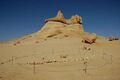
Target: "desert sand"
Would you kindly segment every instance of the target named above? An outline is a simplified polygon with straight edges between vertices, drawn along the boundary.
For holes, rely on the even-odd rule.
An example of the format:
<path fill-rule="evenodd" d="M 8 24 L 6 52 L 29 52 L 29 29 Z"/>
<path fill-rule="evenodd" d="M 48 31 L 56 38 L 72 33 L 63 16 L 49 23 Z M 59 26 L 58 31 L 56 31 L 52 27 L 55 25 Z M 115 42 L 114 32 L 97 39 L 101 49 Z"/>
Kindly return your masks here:
<path fill-rule="evenodd" d="M 83 26 L 82 24 L 78 22 L 78 24 L 76 23 L 74 24 L 76 21 L 70 22 L 73 20 L 67 20 L 72 24 L 68 24 L 61 22 L 58 15 L 57 19 L 59 19 L 57 22 L 55 17 L 55 21 L 51 20 L 45 23 L 45 24 L 42 28 L 42 29 L 37 32 L 30 34 L 31 35 L 26 35 L 20 38 L 18 38 L 4 42 L 0 42 L 0 80 L 120 80 L 120 40 L 116 40 L 110 41 L 107 38 L 103 37 L 97 35 L 97 38 L 94 43 L 90 44 L 88 43 L 82 42 L 83 38 L 83 36 L 90 34 L 90 33 L 84 31 Z M 82 22 L 80 19 L 76 20 Z"/>

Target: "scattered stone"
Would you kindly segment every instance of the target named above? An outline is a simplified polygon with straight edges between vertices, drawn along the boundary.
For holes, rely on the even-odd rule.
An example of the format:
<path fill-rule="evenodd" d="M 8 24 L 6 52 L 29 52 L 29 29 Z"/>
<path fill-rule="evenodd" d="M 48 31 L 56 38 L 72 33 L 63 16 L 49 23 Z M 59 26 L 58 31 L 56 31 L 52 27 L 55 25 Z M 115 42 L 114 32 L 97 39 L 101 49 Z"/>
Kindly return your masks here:
<path fill-rule="evenodd" d="M 88 50 L 88 51 L 92 49 L 88 46 L 84 46 L 83 49 L 84 50 Z"/>
<path fill-rule="evenodd" d="M 119 38 L 112 36 L 107 38 L 109 42 L 110 41 L 119 40 Z"/>
<path fill-rule="evenodd" d="M 64 62 L 68 62 L 70 60 L 64 60 Z"/>
<path fill-rule="evenodd" d="M 39 43 L 39 41 L 34 42 L 37 43 Z"/>
<path fill-rule="evenodd" d="M 67 58 L 68 55 L 60 55 L 60 58 Z"/>
<path fill-rule="evenodd" d="M 69 37 L 69 35 L 64 35 L 65 37 Z"/>
<path fill-rule="evenodd" d="M 45 60 L 44 56 L 42 59 L 43 60 Z"/>
<path fill-rule="evenodd" d="M 57 62 L 54 58 L 53 61 L 53 62 Z"/>
<path fill-rule="evenodd" d="M 44 63 L 52 63 L 54 61 L 49 60 Z"/>
<path fill-rule="evenodd" d="M 39 64 L 44 64 L 44 62 L 39 62 Z"/>
<path fill-rule="evenodd" d="M 19 41 L 16 42 L 12 45 L 17 46 L 15 45 L 22 43 Z"/>

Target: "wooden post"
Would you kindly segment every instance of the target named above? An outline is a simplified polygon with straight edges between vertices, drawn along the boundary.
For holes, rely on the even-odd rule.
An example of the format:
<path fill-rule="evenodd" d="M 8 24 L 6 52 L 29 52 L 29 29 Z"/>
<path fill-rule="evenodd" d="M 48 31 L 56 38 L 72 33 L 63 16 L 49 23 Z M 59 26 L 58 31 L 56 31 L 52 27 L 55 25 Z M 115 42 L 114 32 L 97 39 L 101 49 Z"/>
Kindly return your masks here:
<path fill-rule="evenodd" d="M 86 75 L 88 67 L 86 66 L 88 66 L 88 62 L 87 58 L 85 58 L 83 59 L 83 63 L 84 67 L 83 70 L 85 73 Z"/>
<path fill-rule="evenodd" d="M 11 59 L 11 63 L 13 66 L 14 57 L 13 55 Z"/>
<path fill-rule="evenodd" d="M 111 60 L 111 65 L 112 63 L 112 55 L 110 56 Z"/>
<path fill-rule="evenodd" d="M 33 64 L 33 74 L 37 73 L 36 72 L 35 67 L 36 63 L 34 61 Z"/>
<path fill-rule="evenodd" d="M 87 71 L 87 61 L 85 61 L 84 64 L 85 68 L 83 70 L 85 73 L 86 75 Z"/>

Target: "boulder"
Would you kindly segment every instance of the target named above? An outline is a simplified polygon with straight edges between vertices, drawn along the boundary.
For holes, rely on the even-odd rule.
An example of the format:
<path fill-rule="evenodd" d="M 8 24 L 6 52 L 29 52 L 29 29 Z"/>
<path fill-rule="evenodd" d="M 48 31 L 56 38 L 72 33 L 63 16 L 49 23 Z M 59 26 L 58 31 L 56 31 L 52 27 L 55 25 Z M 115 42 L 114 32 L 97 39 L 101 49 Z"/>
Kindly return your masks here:
<path fill-rule="evenodd" d="M 88 33 L 90 34 L 86 34 L 82 36 L 82 40 L 83 38 L 82 42 L 92 44 L 93 42 L 94 44 L 97 38 L 96 34 L 94 33 Z"/>

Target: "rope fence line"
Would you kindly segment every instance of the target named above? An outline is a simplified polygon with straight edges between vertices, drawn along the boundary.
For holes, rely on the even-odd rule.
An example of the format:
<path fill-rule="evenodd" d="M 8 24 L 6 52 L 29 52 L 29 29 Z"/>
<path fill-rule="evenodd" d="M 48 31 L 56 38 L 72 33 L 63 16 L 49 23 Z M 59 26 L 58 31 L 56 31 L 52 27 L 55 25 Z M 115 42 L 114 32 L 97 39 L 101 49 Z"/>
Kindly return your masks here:
<path fill-rule="evenodd" d="M 103 56 L 103 59 L 104 63 L 102 65 L 98 66 L 94 66 L 94 67 L 89 65 L 89 60 L 87 59 L 77 63 L 77 64 L 66 65 L 62 65 L 63 67 L 67 67 L 65 66 L 70 67 L 76 65 L 83 65 L 83 67 L 80 66 L 78 69 L 65 70 L 61 71 L 63 70 L 50 70 L 46 71 L 46 72 L 59 72 L 72 71 L 80 71 L 81 70 L 85 72 L 86 74 L 88 70 L 93 70 L 101 68 L 107 65 L 112 64 L 113 58 L 113 56 L 112 55 L 104 54 L 100 55 L 96 54 L 99 56 Z M 41 67 L 38 65 L 45 65 L 41 63 L 38 63 L 38 61 L 34 61 L 30 64 L 27 63 L 29 62 L 24 63 L 20 62 L 17 62 L 17 60 L 30 57 L 35 57 L 35 56 L 39 57 L 40 54 L 33 54 L 31 55 L 21 56 L 17 57 L 13 56 L 9 59 L 5 61 L 1 62 L 0 61 L 0 66 L 5 65 L 3 64 L 11 63 L 12 65 L 16 64 L 22 68 L 26 69 L 27 70 L 33 70 L 33 74 L 36 74 L 38 70 L 38 73 L 40 71 L 44 71 L 45 73 L 45 71 L 46 70 L 39 70 L 41 69 L 37 67 Z M 48 63 L 52 65 L 54 63 Z M 95 55 L 95 51 L 93 51 L 94 53 Z M 53 51 L 52 51 L 53 53 L 55 52 Z M 67 64 L 67 63 L 68 62 L 64 63 Z M 31 67 L 32 66 L 34 67 Z"/>
<path fill-rule="evenodd" d="M 28 64 L 22 64 L 18 63 L 19 66 L 25 69 L 31 71 L 29 70 L 33 70 L 33 75 L 34 74 L 36 74 L 38 72 L 36 71 L 41 72 L 64 72 L 68 71 L 66 72 L 77 71 L 84 71 L 85 73 L 86 74 L 88 70 L 93 70 L 98 69 L 104 67 L 110 63 L 107 63 L 107 62 L 100 66 L 98 66 L 91 68 L 87 67 L 90 66 L 85 62 L 84 61 L 85 66 L 82 68 L 79 67 L 78 69 L 64 70 L 49 70 L 45 71 L 47 70 L 40 70 L 42 69 L 38 68 L 39 66 L 40 65 L 34 62 L 33 63 L 33 64 L 27 66 L 31 66 L 32 67 L 23 66 Z M 74 65 L 70 65 L 68 67 L 72 66 Z M 65 67 L 65 66 L 66 65 L 62 66 Z M 32 68 L 33 65 L 33 69 Z M 82 64 L 81 63 L 81 65 L 82 65 Z M 36 66 L 37 66 L 37 67 L 36 68 Z M 49 66 L 48 65 L 48 67 L 49 67 Z"/>

